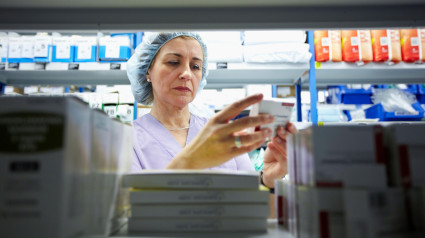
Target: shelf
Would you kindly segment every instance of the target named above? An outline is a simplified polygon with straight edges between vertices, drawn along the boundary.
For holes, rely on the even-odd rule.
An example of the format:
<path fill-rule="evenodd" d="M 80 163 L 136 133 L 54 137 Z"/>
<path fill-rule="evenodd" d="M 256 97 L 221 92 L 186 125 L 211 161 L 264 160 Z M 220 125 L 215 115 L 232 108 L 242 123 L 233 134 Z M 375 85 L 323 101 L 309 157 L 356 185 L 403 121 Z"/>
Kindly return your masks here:
<path fill-rule="evenodd" d="M 408 84 L 420 84 L 425 82 L 425 64 L 417 64 L 400 62 L 399 64 L 389 65 L 382 63 L 376 63 L 372 62 L 361 66 L 354 64 L 342 62 L 337 63 L 327 62 L 325 63 L 321 63 L 320 66 L 316 65 L 316 81 L 318 86 L 323 85 L 354 84 L 401 84 L 399 83 Z M 303 77 L 303 83 L 308 83 L 308 76 Z"/>
<path fill-rule="evenodd" d="M 421 0 L 349 0 L 345 1 L 325 0 L 316 1 L 312 0 L 296 0 L 284 1 L 274 0 L 256 1 L 252 0 L 246 1 L 233 0 L 229 1 L 201 1 L 189 0 L 175 1 L 169 0 L 147 1 L 131 1 L 95 0 L 91 1 L 77 0 L 72 2 L 49 0 L 19 0 L 15 1 L 1 1 L 0 6 L 0 27 L 3 31 L 42 30 L 56 30 L 103 31 L 125 31 L 185 29 L 195 30 L 202 29 L 319 29 L 365 27 L 417 27 L 425 25 L 425 3 Z"/>
<path fill-rule="evenodd" d="M 225 238 L 282 238 L 294 238 L 287 230 L 283 228 L 283 226 L 278 225 L 276 219 L 268 219 L 267 232 L 263 233 L 238 232 L 218 232 L 198 233 L 194 232 L 188 233 L 175 233 L 177 232 L 169 233 L 165 232 L 157 233 L 135 234 L 127 234 L 127 226 L 125 226 L 116 234 L 110 237 L 111 238 L 142 237 L 159 237 L 163 238 L 170 237 L 197 237 L 214 238 L 218 237 Z"/>
<path fill-rule="evenodd" d="M 69 64 L 64 64 L 54 67 L 47 66 L 45 70 L 6 70 L 0 71 L 0 81 L 9 85 L 89 85 L 112 84 L 129 84 L 125 68 L 125 64 L 123 63 L 120 70 L 107 70 L 110 66 L 106 63 L 92 63 L 92 67 L 85 67 L 85 63 L 80 63 L 80 70 L 66 70 Z M 227 69 L 216 69 L 215 64 L 209 64 L 210 69 L 209 72 L 207 88 L 240 87 L 246 84 L 294 84 L 292 83 L 308 70 L 308 64 L 257 64 L 235 63 L 229 63 Z M 47 70 L 50 69 L 62 68 L 64 70 Z M 32 69 L 28 66 L 25 66 L 26 69 Z M 96 70 L 96 64 L 100 67 Z"/>

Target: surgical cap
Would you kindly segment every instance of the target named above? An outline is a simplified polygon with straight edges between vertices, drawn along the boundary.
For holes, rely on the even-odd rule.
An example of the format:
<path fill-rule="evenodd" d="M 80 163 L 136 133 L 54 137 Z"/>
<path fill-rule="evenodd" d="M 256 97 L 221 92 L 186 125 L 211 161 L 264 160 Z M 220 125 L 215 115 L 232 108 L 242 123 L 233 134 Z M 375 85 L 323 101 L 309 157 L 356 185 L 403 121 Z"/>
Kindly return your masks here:
<path fill-rule="evenodd" d="M 207 70 L 207 48 L 205 44 L 197 33 L 187 32 L 173 32 L 171 33 L 163 33 L 145 34 L 142 42 L 136 49 L 134 55 L 127 61 L 127 74 L 131 84 L 132 91 L 136 101 L 143 104 L 149 104 L 151 99 L 153 98 L 152 93 L 152 84 L 146 80 L 146 74 L 154 58 L 164 44 L 173 39 L 182 36 L 187 36 L 196 39 L 200 44 L 202 48 L 204 57 L 202 68 L 202 76 L 197 93 L 198 93 L 203 89 L 206 84 Z"/>

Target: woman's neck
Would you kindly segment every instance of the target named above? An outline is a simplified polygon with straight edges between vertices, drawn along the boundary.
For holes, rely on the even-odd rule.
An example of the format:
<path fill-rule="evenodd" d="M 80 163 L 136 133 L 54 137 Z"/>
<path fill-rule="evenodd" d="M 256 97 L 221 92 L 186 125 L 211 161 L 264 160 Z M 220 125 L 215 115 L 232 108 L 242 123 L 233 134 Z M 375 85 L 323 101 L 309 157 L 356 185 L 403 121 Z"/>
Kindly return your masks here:
<path fill-rule="evenodd" d="M 154 102 L 153 106 L 150 112 L 150 114 L 158 120 L 162 125 L 168 129 L 172 130 L 173 129 L 181 129 L 189 126 L 190 118 L 190 113 L 187 105 L 185 108 L 179 108 L 169 105 L 165 105 L 160 103 L 156 103 Z"/>

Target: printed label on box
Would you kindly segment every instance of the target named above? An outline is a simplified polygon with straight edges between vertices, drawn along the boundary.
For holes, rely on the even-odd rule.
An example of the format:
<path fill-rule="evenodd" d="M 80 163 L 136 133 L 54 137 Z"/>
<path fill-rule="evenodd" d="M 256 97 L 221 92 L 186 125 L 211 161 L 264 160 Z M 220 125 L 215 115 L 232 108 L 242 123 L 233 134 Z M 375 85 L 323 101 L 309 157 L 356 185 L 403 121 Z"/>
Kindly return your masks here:
<path fill-rule="evenodd" d="M 82 43 L 78 45 L 78 48 L 77 53 L 78 59 L 90 59 L 92 54 L 92 46 L 90 44 L 86 43 Z"/>
<path fill-rule="evenodd" d="M 21 58 L 21 44 L 18 42 L 10 42 L 9 45 L 9 58 Z"/>
<path fill-rule="evenodd" d="M 417 37 L 412 37 L 411 40 L 411 46 L 419 46 L 419 38 Z"/>
<path fill-rule="evenodd" d="M 56 58 L 59 59 L 69 59 L 70 57 L 70 45 L 67 43 L 58 43 L 56 46 Z"/>
<path fill-rule="evenodd" d="M 386 37 L 382 37 L 381 36 L 380 41 L 381 46 L 385 46 L 388 45 L 388 38 Z"/>
<path fill-rule="evenodd" d="M 25 42 L 22 45 L 22 58 L 34 58 L 34 44 L 29 43 Z"/>
<path fill-rule="evenodd" d="M 351 45 L 354 46 L 358 46 L 359 44 L 359 38 L 357 37 L 351 37 Z"/>
<path fill-rule="evenodd" d="M 36 39 L 34 50 L 34 57 L 46 57 L 50 56 L 48 54 L 49 40 L 47 39 Z"/>
<path fill-rule="evenodd" d="M 108 43 L 106 44 L 105 53 L 105 58 L 119 58 L 120 52 L 120 46 L 118 44 L 114 43 Z"/>

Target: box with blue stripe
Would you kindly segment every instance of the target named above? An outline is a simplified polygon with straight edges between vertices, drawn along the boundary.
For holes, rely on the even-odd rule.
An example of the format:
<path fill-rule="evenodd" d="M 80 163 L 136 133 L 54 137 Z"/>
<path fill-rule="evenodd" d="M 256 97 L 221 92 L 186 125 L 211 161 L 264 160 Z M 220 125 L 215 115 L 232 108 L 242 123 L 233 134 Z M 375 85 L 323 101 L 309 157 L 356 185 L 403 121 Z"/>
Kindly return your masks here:
<path fill-rule="evenodd" d="M 130 39 L 126 36 L 118 36 L 114 37 L 106 36 L 99 39 L 99 61 L 104 62 L 126 62 L 131 56 L 131 46 Z"/>
<path fill-rule="evenodd" d="M 74 46 L 72 37 L 68 36 L 62 36 L 58 37 L 54 37 L 53 39 L 52 56 L 51 62 L 73 62 L 74 56 Z"/>
<path fill-rule="evenodd" d="M 97 54 L 97 37 L 95 36 L 89 36 L 85 37 L 81 36 L 77 36 L 79 37 L 74 37 L 74 42 L 75 46 L 74 53 L 74 62 L 96 62 Z"/>

